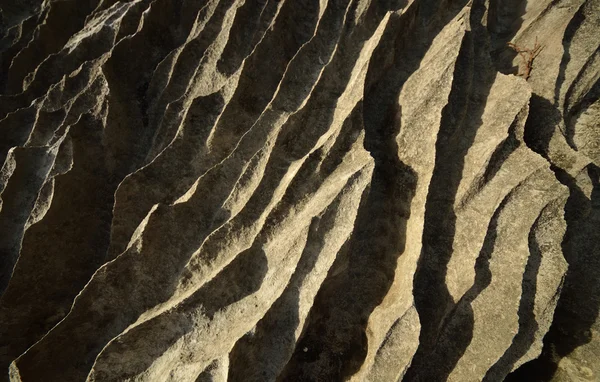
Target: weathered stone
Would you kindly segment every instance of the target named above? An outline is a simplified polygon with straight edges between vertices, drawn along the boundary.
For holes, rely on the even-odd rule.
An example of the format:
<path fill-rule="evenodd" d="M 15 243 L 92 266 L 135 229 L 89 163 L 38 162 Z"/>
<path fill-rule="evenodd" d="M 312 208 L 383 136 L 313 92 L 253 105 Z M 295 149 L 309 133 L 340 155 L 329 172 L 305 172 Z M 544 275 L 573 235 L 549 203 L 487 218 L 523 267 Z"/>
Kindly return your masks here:
<path fill-rule="evenodd" d="M 595 381 L 600 379 L 600 212 L 600 0 L 551 1 L 434 0 L 0 0 L 0 381 L 487 381 Z"/>

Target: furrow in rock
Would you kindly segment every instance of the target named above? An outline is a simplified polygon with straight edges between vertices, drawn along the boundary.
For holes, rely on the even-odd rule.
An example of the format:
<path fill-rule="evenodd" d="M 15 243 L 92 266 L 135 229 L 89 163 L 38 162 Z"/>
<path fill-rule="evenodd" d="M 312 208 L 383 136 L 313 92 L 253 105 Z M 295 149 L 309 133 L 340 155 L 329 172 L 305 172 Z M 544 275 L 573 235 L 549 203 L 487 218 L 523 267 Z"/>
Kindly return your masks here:
<path fill-rule="evenodd" d="M 127 179 L 118 190 L 116 214 L 110 253 L 113 258 L 123 250 L 133 231 L 152 205 L 159 202 L 170 203 L 180 196 L 182 192 L 193 184 L 194 179 L 206 172 L 219 163 L 239 144 L 239 140 L 252 124 L 258 123 L 257 119 L 273 95 L 291 59 L 297 54 L 295 50 L 291 50 L 277 62 L 269 62 L 270 68 L 266 69 L 264 61 L 255 59 L 252 57 L 263 57 L 262 46 L 284 46 L 280 43 L 273 43 L 273 39 L 288 39 L 296 44 L 296 50 L 313 34 L 316 20 L 306 23 L 303 29 L 286 28 L 291 19 L 299 10 L 294 7 L 312 8 L 307 16 L 308 21 L 313 17 L 318 8 L 310 2 L 286 2 L 284 8 L 280 12 L 273 28 L 257 47 L 250 57 L 246 59 L 233 93 L 215 127 L 205 127 L 211 133 L 204 140 L 215 134 L 220 137 L 221 126 L 227 126 L 226 140 L 219 143 L 195 142 L 198 159 L 197 164 L 189 169 L 190 173 L 188 182 L 179 183 L 177 188 L 171 191 L 160 184 L 145 184 L 143 171 Z M 149 192 L 146 197 L 121 209 L 121 193 L 128 194 L 128 188 L 134 188 L 139 186 L 153 188 L 153 192 Z M 249 73 L 270 73 L 271 86 L 264 86 L 258 93 L 249 87 L 248 79 L 253 77 Z M 248 107 L 253 111 L 249 114 L 244 112 Z M 211 146 L 211 151 L 207 150 L 204 146 Z M 265 78 L 265 85 L 270 82 Z M 278 33 L 281 28 L 283 33 Z M 279 66 L 279 70 L 273 69 Z"/>
<path fill-rule="evenodd" d="M 379 381 L 594 381 L 600 378 L 599 312 L 598 195 L 600 180 L 600 0 L 0 0 L 0 371 L 0 381 Z"/>

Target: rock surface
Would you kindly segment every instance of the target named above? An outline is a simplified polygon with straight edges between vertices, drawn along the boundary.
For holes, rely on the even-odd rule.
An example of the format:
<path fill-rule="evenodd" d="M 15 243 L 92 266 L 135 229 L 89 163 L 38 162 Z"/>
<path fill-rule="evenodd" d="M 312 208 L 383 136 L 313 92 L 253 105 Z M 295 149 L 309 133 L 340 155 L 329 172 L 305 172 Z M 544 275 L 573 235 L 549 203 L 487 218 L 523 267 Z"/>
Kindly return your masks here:
<path fill-rule="evenodd" d="M 600 381 L 600 0 L 0 0 L 0 381 L 495 381 Z"/>

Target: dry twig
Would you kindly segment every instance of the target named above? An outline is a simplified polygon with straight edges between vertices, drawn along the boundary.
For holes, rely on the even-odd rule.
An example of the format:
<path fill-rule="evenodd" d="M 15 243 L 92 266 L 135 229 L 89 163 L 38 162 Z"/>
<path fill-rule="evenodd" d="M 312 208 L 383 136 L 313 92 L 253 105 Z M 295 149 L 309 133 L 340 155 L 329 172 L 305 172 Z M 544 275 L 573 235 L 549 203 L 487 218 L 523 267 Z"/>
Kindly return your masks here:
<path fill-rule="evenodd" d="M 507 43 L 507 45 L 520 55 L 524 64 L 519 66 L 519 71 L 517 75 L 524 77 L 527 80 L 530 76 L 534 60 L 543 48 L 538 42 L 537 36 L 533 49 L 523 48 L 513 43 Z"/>

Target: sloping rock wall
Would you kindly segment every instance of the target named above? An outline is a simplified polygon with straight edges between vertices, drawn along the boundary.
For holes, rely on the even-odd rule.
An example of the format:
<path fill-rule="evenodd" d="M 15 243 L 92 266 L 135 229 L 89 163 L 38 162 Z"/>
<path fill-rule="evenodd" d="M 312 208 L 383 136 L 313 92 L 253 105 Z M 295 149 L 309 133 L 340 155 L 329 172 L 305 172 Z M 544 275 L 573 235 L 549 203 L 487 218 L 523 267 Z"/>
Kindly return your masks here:
<path fill-rule="evenodd" d="M 503 381 L 599 381 L 600 369 L 600 0 L 0 0 L 0 381 Z"/>

